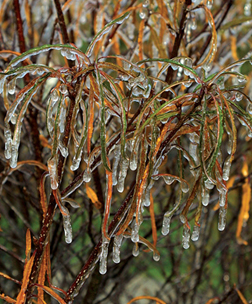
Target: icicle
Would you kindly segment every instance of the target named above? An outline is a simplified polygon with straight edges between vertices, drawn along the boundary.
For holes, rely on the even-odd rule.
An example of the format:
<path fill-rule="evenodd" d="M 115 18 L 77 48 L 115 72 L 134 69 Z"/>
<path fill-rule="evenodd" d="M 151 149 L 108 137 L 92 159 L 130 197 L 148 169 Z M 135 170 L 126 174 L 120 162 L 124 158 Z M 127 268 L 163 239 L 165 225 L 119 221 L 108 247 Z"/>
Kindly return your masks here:
<path fill-rule="evenodd" d="M 225 229 L 226 221 L 226 211 L 225 207 L 220 207 L 219 212 L 218 230 L 221 231 L 223 231 Z"/>
<path fill-rule="evenodd" d="M 224 207 L 226 202 L 226 194 L 227 190 L 223 188 L 224 189 L 218 189 L 219 193 L 219 203 L 220 207 Z"/>
<path fill-rule="evenodd" d="M 209 202 L 210 195 L 209 193 L 209 189 L 203 187 L 202 190 L 202 194 L 201 192 L 202 198 L 202 205 L 204 206 L 208 206 Z"/>
<path fill-rule="evenodd" d="M 132 151 L 130 159 L 130 168 L 133 172 L 134 171 L 137 169 L 138 163 L 138 156 L 139 142 L 136 143 L 135 151 Z"/>
<path fill-rule="evenodd" d="M 120 263 L 120 249 L 123 238 L 123 234 L 119 235 L 115 235 L 114 237 L 113 250 L 113 256 L 112 258 L 114 263 Z"/>
<path fill-rule="evenodd" d="M 230 135 L 227 143 L 227 153 L 230 154 L 232 153 L 233 139 L 232 135 L 231 137 Z"/>
<path fill-rule="evenodd" d="M 224 163 L 223 170 L 223 180 L 228 181 L 229 179 L 231 164 L 230 159 L 231 157 L 230 156 L 228 157 L 227 158 Z"/>
<path fill-rule="evenodd" d="M 67 108 L 63 107 L 60 113 L 59 118 L 59 125 L 60 133 L 63 133 L 65 128 L 65 123 L 66 109 Z"/>
<path fill-rule="evenodd" d="M 55 190 L 58 188 L 57 173 L 57 163 L 56 156 L 55 156 L 50 159 L 49 159 L 47 163 L 48 163 L 49 176 L 50 176 L 51 183 L 51 187 L 54 191 Z"/>
<path fill-rule="evenodd" d="M 104 237 L 103 238 L 101 249 L 100 260 L 99 270 L 100 274 L 105 274 L 107 271 L 107 264 L 108 248 L 109 244 L 108 240 Z"/>
<path fill-rule="evenodd" d="M 164 215 L 162 227 L 162 229 L 161 233 L 164 235 L 168 235 L 170 228 L 170 224 L 172 216 L 173 215 L 169 212 L 166 212 Z"/>
<path fill-rule="evenodd" d="M 83 176 L 83 181 L 87 183 L 90 182 L 91 178 L 91 176 L 90 169 L 87 168 L 84 173 Z"/>
<path fill-rule="evenodd" d="M 6 125 L 9 127 L 5 127 L 4 131 L 5 143 L 5 155 L 6 159 L 10 159 L 11 157 L 11 150 L 12 142 L 11 131 L 8 124 Z"/>
<path fill-rule="evenodd" d="M 12 95 L 15 94 L 16 82 L 16 78 L 13 78 L 8 84 L 8 93 Z"/>
<path fill-rule="evenodd" d="M 131 234 L 131 238 L 132 242 L 136 243 L 137 242 L 139 241 L 139 231 L 140 225 L 135 222 L 133 226 Z"/>
<path fill-rule="evenodd" d="M 139 247 L 137 242 L 136 242 L 133 247 L 132 254 L 135 258 L 136 257 L 139 255 Z"/>
<path fill-rule="evenodd" d="M 182 245 L 184 249 L 188 249 L 190 246 L 189 242 L 190 238 L 190 228 L 186 225 L 184 225 L 183 230 L 182 241 Z"/>
<path fill-rule="evenodd" d="M 72 233 L 71 218 L 68 210 L 65 206 L 61 205 L 62 210 L 68 215 L 63 215 L 63 224 L 65 236 L 65 242 L 69 244 L 70 243 L 72 242 Z"/>
<path fill-rule="evenodd" d="M 118 192 L 122 193 L 124 190 L 124 184 L 127 173 L 128 168 L 129 164 L 129 163 L 128 159 L 122 159 L 120 164 L 120 168 L 118 180 L 117 187 Z"/>
<path fill-rule="evenodd" d="M 190 143 L 189 148 L 189 153 L 196 163 L 198 162 L 197 148 L 198 146 L 196 144 Z"/>
<path fill-rule="evenodd" d="M 193 241 L 197 241 L 199 238 L 200 226 L 197 224 L 195 224 L 193 230 L 191 237 L 192 242 Z"/>
<path fill-rule="evenodd" d="M 12 168 L 16 168 L 17 164 L 18 157 L 18 153 L 19 141 L 16 143 L 15 144 L 12 140 L 11 152 L 10 167 Z"/>
<path fill-rule="evenodd" d="M 15 125 L 17 121 L 17 114 L 14 114 L 12 115 L 10 120 L 13 125 Z"/>
<path fill-rule="evenodd" d="M 119 146 L 114 149 L 114 160 L 113 164 L 112 173 L 113 186 L 117 185 L 117 173 L 118 165 L 120 160 L 120 156 L 121 146 L 120 148 Z"/>

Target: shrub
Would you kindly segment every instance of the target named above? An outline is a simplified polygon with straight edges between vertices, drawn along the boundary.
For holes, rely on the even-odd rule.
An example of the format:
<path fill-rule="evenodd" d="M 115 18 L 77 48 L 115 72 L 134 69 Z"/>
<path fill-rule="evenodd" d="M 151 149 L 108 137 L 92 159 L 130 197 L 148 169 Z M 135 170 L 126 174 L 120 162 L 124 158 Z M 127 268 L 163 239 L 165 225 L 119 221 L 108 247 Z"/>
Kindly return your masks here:
<path fill-rule="evenodd" d="M 249 94 L 252 56 L 248 51 L 251 41 L 246 31 L 250 27 L 251 9 L 249 1 L 235 5 L 233 1 L 162 1 L 108 1 L 103 3 L 90 1 L 83 3 L 67 1 L 63 4 L 58 1 L 43 3 L 41 20 L 38 10 L 41 4 L 27 1 L 20 5 L 18 0 L 3 3 L 1 13 L 3 28 L 1 34 L 1 52 L 3 70 L 0 74 L 0 92 L 2 96 L 2 136 L 5 146 L 1 164 L 1 201 L 2 225 L 1 249 L 13 259 L 1 265 L 6 270 L 2 277 L 22 286 L 4 283 L 4 293 L 16 298 L 18 303 L 30 302 L 43 303 L 51 300 L 44 295 L 44 291 L 61 303 L 72 302 L 79 293 L 85 290 L 84 303 L 115 301 L 114 296 L 126 286 L 126 279 L 122 279 L 124 286 L 119 283 L 124 272 L 129 279 L 138 272 L 130 266 L 131 254 L 148 258 L 151 253 L 155 261 L 159 261 L 161 251 L 163 256 L 171 255 L 162 265 L 169 267 L 169 275 L 165 274 L 164 287 L 177 281 L 182 289 L 174 294 L 175 286 L 165 300 L 173 299 L 177 303 L 213 302 L 215 298 L 221 303 L 226 300 L 247 302 L 241 292 L 251 296 L 246 286 L 251 277 L 240 264 L 233 277 L 243 274 L 244 278 L 228 282 L 233 270 L 223 258 L 231 259 L 233 250 L 238 255 L 242 249 L 247 264 L 251 260 L 245 252 L 251 239 L 249 227 L 242 228 L 249 219 L 251 154 L 249 146 L 252 135 L 252 104 Z M 212 273 L 209 290 L 205 286 L 212 257 L 222 261 L 216 273 Z M 190 258 L 186 261 L 184 252 L 178 249 L 177 242 L 182 234 L 182 248 L 189 249 L 192 240 L 195 244 L 190 249 Z M 228 215 L 228 230 L 219 236 L 215 223 L 218 216 L 218 231 L 224 231 Z M 215 275 L 223 277 L 221 290 L 215 283 Z M 108 254 L 118 266 L 107 265 Z M 3 294 L 0 297 L 10 303 L 17 302 Z M 123 248 L 121 261 L 120 248 L 125 238 L 127 247 Z M 165 244 L 172 223 L 168 249 Z M 14 25 L 10 22 L 12 14 L 15 18 Z M 63 297 L 59 296 L 55 291 L 62 291 Z M 197 294 L 199 285 L 204 291 Z M 244 6 L 244 16 L 239 18 Z M 99 273 L 94 268 L 99 263 Z M 164 297 L 161 291 L 155 295 Z M 218 249 L 225 251 L 219 256 Z M 25 251 L 23 242 L 26 233 Z M 234 194 L 228 198 L 231 189 Z"/>

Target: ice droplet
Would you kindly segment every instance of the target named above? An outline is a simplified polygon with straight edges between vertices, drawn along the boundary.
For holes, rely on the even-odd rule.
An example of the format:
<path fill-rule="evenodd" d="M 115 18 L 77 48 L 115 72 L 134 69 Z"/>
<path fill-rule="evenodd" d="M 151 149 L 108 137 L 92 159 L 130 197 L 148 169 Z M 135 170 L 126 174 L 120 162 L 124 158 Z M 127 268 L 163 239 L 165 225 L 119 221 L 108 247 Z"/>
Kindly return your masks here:
<path fill-rule="evenodd" d="M 191 237 L 192 242 L 193 241 L 197 241 L 199 238 L 200 226 L 196 224 L 195 223 Z"/>
<path fill-rule="evenodd" d="M 116 263 L 120 263 L 120 249 L 123 238 L 123 234 L 119 235 L 115 235 L 114 237 L 113 250 L 113 254 L 112 258 L 115 264 Z"/>
<path fill-rule="evenodd" d="M 78 169 L 80 165 L 81 159 L 81 157 L 80 157 L 76 159 L 75 155 L 72 162 L 72 166 L 71 164 L 70 168 L 73 172 L 74 171 Z"/>
<path fill-rule="evenodd" d="M 249 114 L 252 114 L 252 103 L 248 102 L 247 107 L 246 109 Z"/>
<path fill-rule="evenodd" d="M 166 175 L 164 175 L 162 176 L 164 180 L 167 185 L 171 185 L 175 180 L 176 179 L 172 176 Z"/>
<path fill-rule="evenodd" d="M 57 163 L 56 156 L 52 157 L 52 158 L 48 160 L 48 166 L 49 174 L 51 182 L 51 187 L 54 191 L 55 190 L 58 188 L 57 173 Z"/>
<path fill-rule="evenodd" d="M 210 190 L 214 188 L 214 184 L 208 179 L 205 181 L 205 187 Z"/>
<path fill-rule="evenodd" d="M 225 208 L 226 207 L 221 207 L 219 210 L 219 214 L 218 229 L 219 231 L 223 231 L 225 229 L 226 221 L 226 212 L 227 212 Z"/>
<path fill-rule="evenodd" d="M 190 228 L 186 225 L 185 224 L 183 228 L 182 241 L 182 245 L 184 249 L 188 249 L 190 246 L 189 242 L 190 238 Z"/>
<path fill-rule="evenodd" d="M 153 251 L 153 260 L 155 261 L 159 261 L 160 259 L 160 255 L 157 251 Z"/>
<path fill-rule="evenodd" d="M 137 242 L 136 242 L 133 247 L 132 254 L 135 258 L 136 257 L 139 255 L 139 247 Z"/>
<path fill-rule="evenodd" d="M 146 19 L 148 15 L 148 9 L 145 7 L 144 7 L 140 10 L 139 17 L 142 19 Z"/>
<path fill-rule="evenodd" d="M 242 75 L 238 75 L 237 78 L 238 82 L 241 83 L 245 83 L 246 81 L 246 77 L 245 77 Z"/>
<path fill-rule="evenodd" d="M 181 184 L 181 189 L 183 193 L 187 193 L 189 190 L 189 186 L 186 182 L 182 181 Z"/>
<path fill-rule="evenodd" d="M 149 0 L 144 0 L 142 6 L 144 7 L 148 7 L 149 5 Z"/>
<path fill-rule="evenodd" d="M 243 94 L 240 92 L 236 92 L 235 94 L 235 98 L 237 102 L 240 102 L 243 98 Z"/>
<path fill-rule="evenodd" d="M 91 174 L 89 169 L 87 168 L 84 173 L 83 176 L 83 181 L 87 183 L 90 182 L 91 178 Z"/>

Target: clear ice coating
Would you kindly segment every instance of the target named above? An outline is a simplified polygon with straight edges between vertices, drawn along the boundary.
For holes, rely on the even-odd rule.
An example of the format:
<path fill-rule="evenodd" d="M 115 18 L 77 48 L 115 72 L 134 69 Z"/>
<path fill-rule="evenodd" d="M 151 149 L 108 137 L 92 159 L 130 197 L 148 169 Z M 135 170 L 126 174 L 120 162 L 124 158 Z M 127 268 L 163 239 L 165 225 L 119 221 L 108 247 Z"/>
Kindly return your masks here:
<path fill-rule="evenodd" d="M 248 101 L 247 108 L 246 106 L 246 111 L 250 114 L 252 114 L 252 103 Z"/>
<path fill-rule="evenodd" d="M 196 224 L 195 223 L 191 237 L 192 242 L 193 241 L 197 241 L 199 238 L 200 226 Z"/>
<path fill-rule="evenodd" d="M 9 124 L 7 128 L 6 126 L 4 130 L 5 144 L 5 155 L 6 159 L 10 159 L 11 158 L 11 154 L 12 140 L 11 131 L 9 127 Z"/>
<path fill-rule="evenodd" d="M 172 216 L 172 214 L 168 212 L 166 213 L 165 214 L 163 220 L 162 228 L 161 233 L 164 235 L 168 235 L 170 228 L 170 224 Z"/>
<path fill-rule="evenodd" d="M 124 184 L 127 173 L 128 168 L 129 164 L 129 160 L 127 159 L 122 159 L 120 164 L 120 168 L 118 180 L 117 187 L 118 192 L 122 193 L 124 190 Z"/>
<path fill-rule="evenodd" d="M 120 263 L 120 249 L 122 242 L 123 238 L 123 234 L 119 235 L 115 235 L 114 237 L 113 248 L 113 253 L 112 258 L 114 263 Z"/>
<path fill-rule="evenodd" d="M 108 240 L 104 237 L 103 238 L 101 249 L 100 259 L 99 270 L 100 274 L 105 274 L 107 271 L 107 264 L 108 248 L 109 244 Z"/>
<path fill-rule="evenodd" d="M 227 209 L 226 211 L 225 207 L 220 207 L 219 212 L 218 230 L 221 231 L 223 231 L 225 229 L 226 221 L 226 215 Z"/>
<path fill-rule="evenodd" d="M 57 173 L 57 160 L 55 155 L 53 158 L 52 156 L 52 158 L 48 160 L 48 166 L 49 174 L 51 182 L 51 187 L 54 191 L 55 190 L 58 188 Z"/>
<path fill-rule="evenodd" d="M 188 249 L 190 246 L 189 242 L 190 240 L 190 228 L 186 225 L 185 224 L 183 228 L 182 241 L 182 245 L 184 249 Z"/>

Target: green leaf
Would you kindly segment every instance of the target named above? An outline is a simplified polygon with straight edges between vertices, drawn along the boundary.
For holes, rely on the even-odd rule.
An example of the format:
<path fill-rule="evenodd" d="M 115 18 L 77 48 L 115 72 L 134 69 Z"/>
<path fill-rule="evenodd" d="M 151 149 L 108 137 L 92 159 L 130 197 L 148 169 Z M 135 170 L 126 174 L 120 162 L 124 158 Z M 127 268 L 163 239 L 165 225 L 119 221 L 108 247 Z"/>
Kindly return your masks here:
<path fill-rule="evenodd" d="M 93 39 L 87 49 L 86 54 L 88 57 L 92 55 L 91 54 L 93 50 L 94 46 L 103 36 L 104 35 L 109 32 L 109 31 L 114 24 L 120 24 L 129 17 L 130 13 L 128 12 L 117 18 L 113 20 L 107 24 L 106 25 L 103 29 L 98 32 Z"/>
<path fill-rule="evenodd" d="M 111 170 L 107 162 L 106 147 L 106 132 L 105 113 L 105 108 L 104 95 L 102 82 L 100 72 L 98 68 L 96 66 L 96 72 L 97 80 L 99 87 L 100 96 L 101 102 L 101 129 L 100 133 L 101 147 L 101 158 L 105 169 L 111 172 Z"/>

